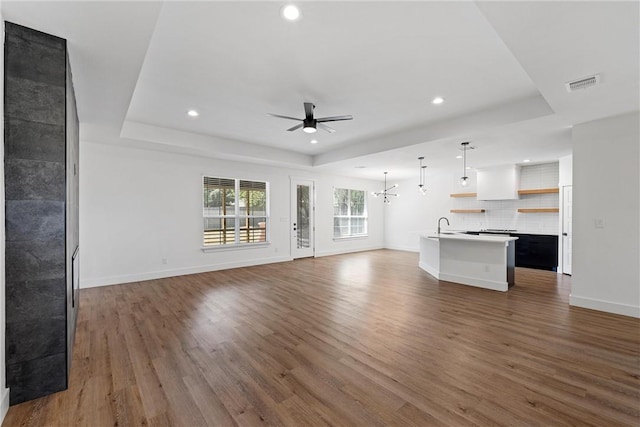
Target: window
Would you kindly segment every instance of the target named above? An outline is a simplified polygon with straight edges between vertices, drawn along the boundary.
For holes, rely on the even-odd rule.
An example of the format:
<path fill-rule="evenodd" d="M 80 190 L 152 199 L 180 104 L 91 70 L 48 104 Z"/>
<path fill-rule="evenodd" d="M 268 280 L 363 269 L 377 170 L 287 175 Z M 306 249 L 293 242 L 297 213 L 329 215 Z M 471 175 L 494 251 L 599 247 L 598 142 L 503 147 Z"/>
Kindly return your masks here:
<path fill-rule="evenodd" d="M 205 176 L 203 180 L 203 215 L 204 225 L 203 242 L 205 247 L 263 243 L 267 241 L 268 213 L 268 183 L 257 181 L 209 177 Z"/>
<path fill-rule="evenodd" d="M 334 188 L 334 238 L 358 237 L 367 235 L 367 217 L 366 194 L 364 190 L 358 190 Z"/>

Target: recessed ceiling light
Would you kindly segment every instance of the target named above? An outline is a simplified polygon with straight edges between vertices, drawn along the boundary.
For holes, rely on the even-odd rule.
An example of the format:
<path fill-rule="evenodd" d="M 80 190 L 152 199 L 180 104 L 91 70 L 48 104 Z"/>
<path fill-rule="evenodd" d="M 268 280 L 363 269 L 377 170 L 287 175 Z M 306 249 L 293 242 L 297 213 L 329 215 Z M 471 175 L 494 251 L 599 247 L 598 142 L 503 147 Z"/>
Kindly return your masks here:
<path fill-rule="evenodd" d="M 286 19 L 290 21 L 294 21 L 300 18 L 300 12 L 299 8 L 294 5 L 286 5 L 282 10 L 282 16 Z"/>
<path fill-rule="evenodd" d="M 195 110 L 192 109 L 187 111 L 187 115 L 191 117 L 195 117 L 199 116 L 199 113 Z"/>
<path fill-rule="evenodd" d="M 457 157 L 456 155 L 456 159 L 458 159 L 462 158 L 462 155 L 458 155 Z"/>
<path fill-rule="evenodd" d="M 315 139 L 313 139 L 309 142 L 312 144 L 316 144 L 319 142 Z"/>
<path fill-rule="evenodd" d="M 526 163 L 530 162 L 530 159 L 527 159 L 523 160 L 524 163 Z"/>
<path fill-rule="evenodd" d="M 432 103 L 436 105 L 441 104 L 445 101 L 444 100 L 442 97 L 435 97 L 432 101 Z"/>

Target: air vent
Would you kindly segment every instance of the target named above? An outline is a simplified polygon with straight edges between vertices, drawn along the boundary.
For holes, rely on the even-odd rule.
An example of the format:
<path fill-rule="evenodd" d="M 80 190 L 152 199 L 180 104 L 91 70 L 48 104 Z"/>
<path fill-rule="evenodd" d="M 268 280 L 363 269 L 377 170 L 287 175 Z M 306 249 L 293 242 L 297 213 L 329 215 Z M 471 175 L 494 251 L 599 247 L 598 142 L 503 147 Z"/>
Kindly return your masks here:
<path fill-rule="evenodd" d="M 599 74 L 573 81 L 565 83 L 565 86 L 568 92 L 572 92 L 574 91 L 588 88 L 600 83 L 600 75 Z"/>

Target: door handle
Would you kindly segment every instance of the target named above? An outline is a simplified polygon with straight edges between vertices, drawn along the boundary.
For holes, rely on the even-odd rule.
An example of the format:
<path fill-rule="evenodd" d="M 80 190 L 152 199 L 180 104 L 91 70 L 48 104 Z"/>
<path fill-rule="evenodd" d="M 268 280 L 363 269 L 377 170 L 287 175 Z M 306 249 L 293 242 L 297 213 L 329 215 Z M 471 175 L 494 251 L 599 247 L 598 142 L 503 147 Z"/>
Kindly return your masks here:
<path fill-rule="evenodd" d="M 568 236 L 568 233 L 562 233 L 563 236 Z"/>

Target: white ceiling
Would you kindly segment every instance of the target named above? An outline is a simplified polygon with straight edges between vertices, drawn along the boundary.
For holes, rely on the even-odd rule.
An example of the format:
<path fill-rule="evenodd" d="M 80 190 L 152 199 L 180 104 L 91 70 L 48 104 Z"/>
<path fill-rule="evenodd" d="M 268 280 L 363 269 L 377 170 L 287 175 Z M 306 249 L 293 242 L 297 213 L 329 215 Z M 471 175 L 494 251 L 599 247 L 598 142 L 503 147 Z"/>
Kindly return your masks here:
<path fill-rule="evenodd" d="M 437 168 L 460 167 L 455 157 L 461 140 L 469 140 L 479 148 L 470 155 L 471 166 L 554 160 L 571 152 L 570 125 L 639 109 L 639 2 L 363 2 L 357 1 L 299 2 L 303 16 L 298 22 L 285 22 L 279 14 L 285 2 L 3 2 L 4 19 L 68 39 L 83 140 L 317 169 L 347 175 L 380 179 L 383 169 L 400 178 L 416 174 L 418 156 L 424 155 L 429 166 Z M 316 116 L 353 115 L 355 120 L 331 123 L 338 132 L 331 134 L 322 131 L 310 136 L 301 131 L 285 132 L 297 122 L 267 116 L 267 112 L 302 118 L 304 101 L 316 103 Z M 563 83 L 595 73 L 602 74 L 602 85 L 569 95 Z M 429 102 L 436 96 L 445 97 L 445 103 L 436 107 Z M 185 115 L 192 107 L 201 113 L 195 120 Z"/>

